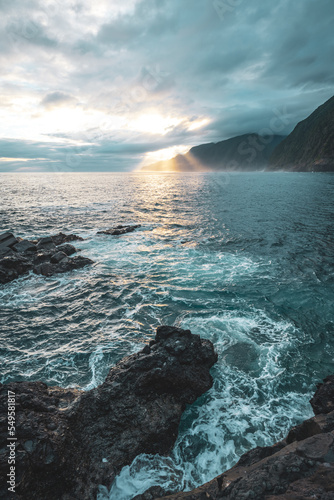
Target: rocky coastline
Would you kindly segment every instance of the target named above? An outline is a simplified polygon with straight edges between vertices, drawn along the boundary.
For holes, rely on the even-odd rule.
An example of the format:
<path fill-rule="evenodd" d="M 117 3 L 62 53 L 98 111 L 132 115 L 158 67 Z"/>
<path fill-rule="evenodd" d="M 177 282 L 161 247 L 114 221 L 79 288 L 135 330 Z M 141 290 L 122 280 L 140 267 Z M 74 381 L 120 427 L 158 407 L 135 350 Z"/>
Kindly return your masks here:
<path fill-rule="evenodd" d="M 323 383 L 319 384 L 313 398 L 310 400 L 315 416 L 294 427 L 283 440 L 269 447 L 257 447 L 244 454 L 235 466 L 204 485 L 190 492 L 167 495 L 162 493 L 160 488 L 152 488 L 142 495 L 135 496 L 135 500 L 151 500 L 156 499 L 167 500 L 216 500 L 220 499 L 231 500 L 334 500 L 334 375 L 325 378 Z"/>
<path fill-rule="evenodd" d="M 8 498 L 8 408 L 9 394 L 14 394 L 17 441 L 15 445 L 15 493 L 11 493 L 10 498 L 21 500 L 96 500 L 99 484 L 109 489 L 116 475 L 138 455 L 144 453 L 168 455 L 176 440 L 180 418 L 187 404 L 191 404 L 213 384 L 210 369 L 217 359 L 212 343 L 186 330 L 161 325 L 157 330 L 156 337 L 138 353 L 124 359 L 110 370 L 104 384 L 90 391 L 49 387 L 44 382 L 13 382 L 0 385 L 0 420 L 2 424 L 0 432 L 0 498 Z M 284 439 L 270 447 L 257 447 L 244 454 L 235 466 L 214 479 L 190 492 L 168 492 L 156 485 L 133 500 L 247 500 L 334 500 L 334 374 L 319 384 L 311 402 L 315 416 L 292 428 Z M 79 251 L 71 242 L 83 240 L 79 235 L 62 233 L 37 240 L 26 240 L 4 232 L 0 237 L 0 284 L 5 284 L 31 272 L 46 276 L 69 271 L 93 264 L 89 258 L 73 255 Z M 118 226 L 98 232 L 97 235 L 118 236 L 132 232 L 141 226 Z"/>
<path fill-rule="evenodd" d="M 82 241 L 83 238 L 74 234 L 65 234 L 60 232 L 56 235 L 41 238 L 37 240 L 29 240 L 15 237 L 13 233 L 5 232 L 0 235 L 0 285 L 8 283 L 18 278 L 27 274 L 31 271 L 36 274 L 48 277 L 55 274 L 69 272 L 95 263 L 92 260 L 81 255 L 72 257 L 71 256 L 79 251 L 70 243 L 74 241 Z M 98 232 L 97 235 L 107 235 L 118 236 L 132 232 L 141 227 L 141 225 L 120 225 Z"/>
<path fill-rule="evenodd" d="M 0 234 L 0 284 L 5 284 L 14 280 L 32 271 L 36 274 L 47 276 L 51 276 L 58 273 L 63 273 L 84 267 L 94 263 L 91 259 L 80 256 L 70 257 L 78 251 L 70 242 L 78 240 L 82 240 L 82 238 L 73 234 L 68 235 L 61 233 L 53 236 L 40 238 L 39 240 L 28 240 L 16 237 L 10 232 Z"/>
<path fill-rule="evenodd" d="M 14 394 L 16 413 L 16 464 L 15 493 L 10 497 L 19 500 L 78 500 L 96 500 L 99 484 L 109 489 L 116 475 L 139 454 L 146 453 L 168 455 L 176 440 L 180 418 L 187 405 L 192 403 L 213 385 L 210 369 L 218 358 L 212 344 L 187 330 L 166 326 L 157 327 L 156 337 L 139 352 L 124 359 L 111 369 L 104 383 L 95 389 L 88 391 L 50 387 L 41 382 L 15 382 L 0 385 L 0 406 L 1 434 L 0 469 L 1 475 L 0 498 L 6 498 L 8 487 L 5 477 L 8 472 L 7 405 L 9 391 Z M 257 447 L 244 454 L 233 468 L 193 491 L 176 493 L 166 492 L 158 485 L 133 500 L 214 500 L 218 499 L 237 500 L 334 500 L 334 376 L 329 376 L 319 385 L 311 401 L 315 416 L 294 427 L 283 440 L 269 447 Z"/>
<path fill-rule="evenodd" d="M 100 485 L 110 488 L 115 476 L 140 453 L 162 454 L 166 455 L 171 451 L 176 439 L 181 416 L 187 405 L 192 403 L 212 386 L 211 368 L 217 359 L 212 343 L 186 330 L 165 326 L 157 327 L 156 338 L 141 351 L 124 359 L 111 369 L 104 383 L 95 389 L 87 391 L 49 387 L 43 382 L 13 382 L 0 386 L 0 419 L 2 424 L 0 434 L 0 498 L 11 498 L 21 500 L 95 500 Z M 8 493 L 7 475 L 9 471 L 8 457 L 10 452 L 8 447 L 7 410 L 9 394 L 15 406 L 15 468 L 15 493 Z"/>

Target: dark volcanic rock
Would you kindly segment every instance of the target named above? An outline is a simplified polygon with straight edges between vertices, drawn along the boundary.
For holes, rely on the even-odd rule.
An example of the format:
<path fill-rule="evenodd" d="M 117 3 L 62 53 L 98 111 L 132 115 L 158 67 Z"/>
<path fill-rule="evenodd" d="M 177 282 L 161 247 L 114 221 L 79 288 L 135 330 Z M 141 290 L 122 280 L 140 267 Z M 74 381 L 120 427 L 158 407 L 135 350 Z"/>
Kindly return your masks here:
<path fill-rule="evenodd" d="M 60 272 L 65 272 L 70 271 L 75 269 L 79 269 L 85 267 L 86 265 L 90 265 L 94 263 L 91 259 L 81 256 L 74 256 L 76 257 L 65 259 L 60 262 L 60 266 L 64 265 L 64 270 Z"/>
<path fill-rule="evenodd" d="M 0 260 L 0 283 L 4 284 L 15 279 L 16 279 L 22 275 L 26 274 L 31 268 L 31 261 L 23 255 L 17 254 L 11 254 L 13 255 L 6 256 Z"/>
<path fill-rule="evenodd" d="M 116 235 L 121 235 L 127 233 L 132 232 L 136 229 L 141 227 L 141 225 L 137 225 L 129 226 L 130 225 L 124 226 L 120 225 L 115 227 L 104 231 L 100 231 L 96 234 Z"/>
<path fill-rule="evenodd" d="M 0 259 L 1 259 L 6 256 L 13 255 L 15 251 L 15 247 L 19 242 L 20 241 L 16 238 L 12 235 L 14 234 L 6 232 L 8 233 L 4 233 L 0 234 Z M 3 282 L 1 276 L 2 276 L 1 269 L 0 267 L 0 283 L 2 283 Z"/>
<path fill-rule="evenodd" d="M 9 232 L 0 234 L 0 245 L 2 245 L 5 241 L 13 236 L 12 233 L 7 233 Z"/>
<path fill-rule="evenodd" d="M 72 255 L 72 254 L 76 253 L 77 250 L 73 245 L 69 244 L 63 244 L 60 246 L 58 246 L 57 250 L 63 252 L 68 256 Z"/>
<path fill-rule="evenodd" d="M 42 238 L 35 242 L 16 238 L 10 233 L 4 233 L 0 235 L 0 284 L 5 284 L 33 270 L 37 274 L 41 274 L 46 276 L 50 276 L 56 273 L 61 273 L 79 269 L 94 262 L 89 259 L 80 256 L 71 258 L 68 257 L 77 251 L 75 247 L 68 243 L 62 244 L 65 242 L 77 239 L 81 240 L 83 239 L 75 235 L 67 235 L 60 233 L 55 236 Z"/>
<path fill-rule="evenodd" d="M 139 495 L 137 495 L 131 500 L 154 500 L 162 497 L 172 493 L 173 492 L 168 492 L 164 491 L 162 487 L 158 486 L 153 486 L 148 490 L 144 493 Z"/>
<path fill-rule="evenodd" d="M 33 268 L 33 272 L 36 274 L 41 275 L 48 277 L 52 276 L 55 272 L 56 266 L 50 262 L 45 262 L 41 264 L 39 264 Z"/>
<path fill-rule="evenodd" d="M 334 411 L 334 374 L 324 379 L 323 383 L 319 384 L 316 392 L 310 402 L 314 411 L 315 415 L 322 414 L 326 414 L 330 412 Z"/>
<path fill-rule="evenodd" d="M 12 248 L 7 247 L 4 247 L 0 248 L 0 259 L 1 259 L 6 256 L 11 255 L 15 254 L 14 253 L 14 250 L 10 249 Z"/>
<path fill-rule="evenodd" d="M 235 466 L 208 483 L 188 493 L 180 493 L 155 497 L 167 500 L 201 500 L 208 499 L 242 500 L 246 499 L 263 500 L 334 500 L 334 410 L 333 406 L 334 390 L 334 375 L 325 379 L 323 384 L 319 385 L 315 395 L 311 400 L 316 416 L 304 422 L 290 431 L 286 439 L 270 447 L 258 447 L 243 455 Z"/>
<path fill-rule="evenodd" d="M 54 264 L 57 264 L 62 261 L 62 260 L 67 258 L 67 256 L 64 252 L 60 251 L 58 251 L 53 255 L 51 256 L 50 262 Z"/>
<path fill-rule="evenodd" d="M 67 235 L 61 232 L 51 237 L 54 244 L 57 246 L 74 241 L 83 241 L 83 238 L 74 234 Z"/>
<path fill-rule="evenodd" d="M 33 243 L 27 240 L 22 240 L 20 241 L 12 247 L 13 249 L 14 250 L 19 253 L 23 253 L 36 252 L 37 250 L 37 246 Z"/>
<path fill-rule="evenodd" d="M 168 454 L 176 439 L 180 418 L 187 404 L 191 404 L 213 384 L 209 370 L 218 358 L 210 342 L 179 328 L 169 328 L 168 336 L 158 337 L 149 354 L 142 352 L 127 357 L 110 370 L 105 382 L 97 388 L 87 392 L 48 386 L 40 382 L 15 382 L 0 386 L 0 419 L 6 423 L 8 390 L 16 393 L 16 435 L 18 439 L 16 449 L 16 495 L 12 498 L 23 499 L 36 500 L 96 499 L 98 485 L 102 484 L 109 488 L 115 476 L 123 466 L 130 463 L 139 453 Z M 0 478 L 0 498 L 7 498 L 6 476 L 8 472 L 7 425 L 3 425 L 1 429 Z"/>
<path fill-rule="evenodd" d="M 55 250 L 56 246 L 51 237 L 44 237 L 39 240 L 37 244 L 37 250 L 41 250 L 39 249 L 46 250 Z"/>
<path fill-rule="evenodd" d="M 38 251 L 38 252 L 34 257 L 34 265 L 36 266 L 39 264 L 46 262 L 50 262 L 50 260 L 54 252 L 45 250 L 47 251 Z"/>
<path fill-rule="evenodd" d="M 9 233 L 2 233 L 4 234 L 0 235 L 0 250 L 2 250 L 10 248 L 14 246 L 18 241 L 14 236 L 13 234 Z"/>
<path fill-rule="evenodd" d="M 40 274 L 46 276 L 51 276 L 55 274 L 68 272 L 73 270 L 82 268 L 93 263 L 91 259 L 79 256 L 72 258 L 68 258 L 63 252 L 59 252 L 52 257 L 50 262 L 45 262 L 34 267 L 33 270 L 35 274 Z M 58 254 L 63 254 L 61 261 L 55 262 L 55 261 L 62 256 Z"/>

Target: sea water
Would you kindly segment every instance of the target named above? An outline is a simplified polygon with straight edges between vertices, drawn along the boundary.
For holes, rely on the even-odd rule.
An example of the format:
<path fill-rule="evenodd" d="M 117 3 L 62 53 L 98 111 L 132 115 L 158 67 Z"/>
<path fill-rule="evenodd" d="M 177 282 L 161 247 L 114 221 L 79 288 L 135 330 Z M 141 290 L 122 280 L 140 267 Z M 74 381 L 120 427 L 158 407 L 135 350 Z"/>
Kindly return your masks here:
<path fill-rule="evenodd" d="M 98 500 L 127 500 L 157 484 L 169 489 L 188 490 L 211 479 L 236 463 L 241 454 L 255 446 L 270 445 L 284 436 L 291 426 L 312 415 L 309 401 L 316 384 L 326 375 L 334 372 L 333 302 L 334 175 L 327 173 L 261 173 L 182 174 L 98 173 L 0 174 L 0 229 L 31 239 L 63 231 L 79 234 L 85 241 L 74 242 L 83 255 L 96 261 L 94 266 L 48 278 L 30 274 L 0 288 L 1 360 L 0 381 L 41 380 L 49 384 L 88 390 L 103 382 L 110 368 L 123 357 L 139 350 L 154 337 L 156 326 L 166 324 L 187 328 L 214 343 L 220 359 L 212 369 L 214 386 L 186 410 L 182 418 L 177 441 L 170 457 L 141 455 L 121 471 L 110 491 L 101 486 Z M 119 236 L 96 235 L 98 231 L 118 224 L 142 224 L 135 232 Z"/>

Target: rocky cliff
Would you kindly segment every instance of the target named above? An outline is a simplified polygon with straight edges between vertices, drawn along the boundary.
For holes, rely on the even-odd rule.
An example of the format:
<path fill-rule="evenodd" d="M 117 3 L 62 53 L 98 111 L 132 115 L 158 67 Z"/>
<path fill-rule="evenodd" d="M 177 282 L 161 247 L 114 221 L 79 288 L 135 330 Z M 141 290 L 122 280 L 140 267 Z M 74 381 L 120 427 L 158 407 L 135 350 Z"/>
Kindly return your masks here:
<path fill-rule="evenodd" d="M 334 96 L 318 108 L 307 118 L 299 123 L 290 135 L 276 147 L 270 159 L 269 166 L 269 170 L 315 171 L 334 171 Z"/>
<path fill-rule="evenodd" d="M 143 167 L 141 171 L 152 171 L 159 172 L 166 171 L 187 172 L 210 171 L 253 171 L 265 169 L 271 170 L 306 171 L 334 171 L 334 96 L 314 111 L 309 117 L 297 124 L 292 133 L 287 137 L 275 135 L 263 136 L 252 133 L 239 136 L 216 143 L 203 144 L 192 148 L 184 155 L 178 155 L 170 160 L 162 161 Z"/>
<path fill-rule="evenodd" d="M 270 155 L 274 149 L 284 138 L 283 136 L 272 135 L 264 136 L 251 133 L 214 143 L 203 144 L 192 148 L 184 155 L 178 155 L 170 160 L 159 162 L 142 168 L 143 171 L 182 171 L 186 172 L 209 171 L 245 171 L 260 170 L 267 166 Z"/>

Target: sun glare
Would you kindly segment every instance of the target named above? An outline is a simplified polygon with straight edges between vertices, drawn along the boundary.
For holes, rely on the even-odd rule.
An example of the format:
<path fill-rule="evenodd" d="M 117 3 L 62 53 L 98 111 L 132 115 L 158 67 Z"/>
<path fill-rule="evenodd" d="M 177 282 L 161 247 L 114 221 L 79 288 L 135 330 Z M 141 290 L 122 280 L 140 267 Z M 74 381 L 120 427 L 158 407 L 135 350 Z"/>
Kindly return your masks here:
<path fill-rule="evenodd" d="M 188 128 L 189 131 L 196 130 L 208 124 L 209 122 L 209 120 L 207 119 L 201 119 L 203 120 L 199 120 L 192 122 Z"/>
<path fill-rule="evenodd" d="M 146 153 L 143 165 L 148 165 L 156 162 L 169 160 L 179 154 L 183 154 L 187 153 L 190 148 L 190 146 L 181 145 L 179 146 L 175 146 L 163 149 L 158 151 Z"/>
<path fill-rule="evenodd" d="M 179 118 L 161 115 L 156 113 L 150 114 L 144 114 L 133 120 L 128 123 L 128 129 L 146 133 L 164 135 L 181 123 L 183 122 L 183 118 Z"/>
<path fill-rule="evenodd" d="M 80 130 L 83 124 L 87 126 L 93 126 L 99 122 L 104 117 L 102 113 L 95 111 L 88 112 L 83 109 L 77 108 L 66 107 L 62 107 L 50 111 L 41 117 L 41 121 L 44 121 L 46 126 L 49 125 L 49 127 L 55 130 L 70 131 L 76 130 Z"/>

